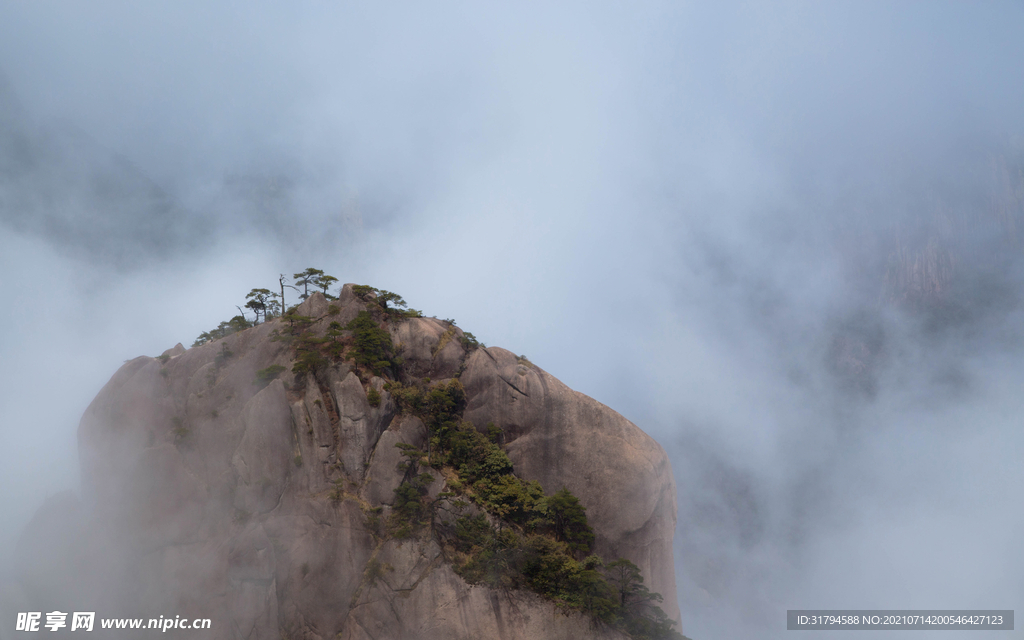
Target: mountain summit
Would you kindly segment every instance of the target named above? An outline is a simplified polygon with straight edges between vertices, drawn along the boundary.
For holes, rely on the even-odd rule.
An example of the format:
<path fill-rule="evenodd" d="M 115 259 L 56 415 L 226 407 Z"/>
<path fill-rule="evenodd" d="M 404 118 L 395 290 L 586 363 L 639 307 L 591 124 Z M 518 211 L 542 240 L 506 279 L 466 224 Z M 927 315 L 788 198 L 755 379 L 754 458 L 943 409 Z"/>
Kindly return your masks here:
<path fill-rule="evenodd" d="M 579 638 L 679 638 L 673 555 L 677 495 L 668 457 L 655 441 L 613 410 L 569 388 L 522 356 L 480 344 L 452 322 L 396 310 L 374 289 L 348 284 L 332 300 L 317 292 L 284 315 L 186 349 L 180 344 L 158 357 L 140 357 L 125 363 L 88 407 L 79 429 L 83 500 L 64 495 L 44 505 L 22 540 L 20 580 L 25 607 L 96 607 L 99 616 L 210 618 L 212 629 L 187 632 L 194 638 L 413 639 L 490 638 L 544 640 Z M 71 571 L 39 571 L 41 558 L 53 558 L 55 548 Z"/>

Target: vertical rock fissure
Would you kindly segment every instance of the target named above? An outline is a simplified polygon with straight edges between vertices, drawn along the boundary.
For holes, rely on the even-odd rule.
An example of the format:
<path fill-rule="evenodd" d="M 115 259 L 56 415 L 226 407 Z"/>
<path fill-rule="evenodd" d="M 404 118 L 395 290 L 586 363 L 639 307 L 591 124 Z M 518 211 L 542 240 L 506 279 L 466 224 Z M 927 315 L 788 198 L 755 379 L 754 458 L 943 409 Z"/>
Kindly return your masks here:
<path fill-rule="evenodd" d="M 340 417 L 337 408 L 337 403 L 329 388 L 319 380 L 315 380 L 323 402 L 325 411 L 328 417 L 331 426 L 333 442 L 332 447 L 336 450 L 340 445 L 340 427 L 339 429 Z"/>

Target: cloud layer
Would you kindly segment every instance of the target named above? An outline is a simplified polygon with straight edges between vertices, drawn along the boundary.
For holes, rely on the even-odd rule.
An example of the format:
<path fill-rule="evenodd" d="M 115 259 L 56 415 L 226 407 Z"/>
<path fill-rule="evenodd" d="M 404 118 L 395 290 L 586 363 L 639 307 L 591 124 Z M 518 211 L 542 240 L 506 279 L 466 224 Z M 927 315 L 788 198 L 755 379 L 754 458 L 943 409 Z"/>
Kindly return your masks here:
<path fill-rule="evenodd" d="M 1022 594 L 1019 503 L 1020 271 L 1021 176 L 1024 12 L 1018 4 L 739 4 L 707 6 L 677 3 L 362 7 L 308 3 L 297 7 L 183 2 L 159 9 L 134 3 L 98 2 L 83 6 L 13 3 L 0 14 L 0 260 L 8 319 L 1 342 L 0 405 L 5 548 L 45 494 L 76 485 L 74 428 L 87 402 L 124 359 L 185 343 L 234 314 L 246 291 L 308 266 L 401 293 L 413 307 L 457 321 L 484 341 L 522 353 L 570 385 L 616 408 L 658 438 L 675 460 L 681 500 L 677 563 L 685 632 L 692 637 L 781 637 L 786 608 L 1012 607 Z M 934 263 L 942 295 L 906 295 Z"/>

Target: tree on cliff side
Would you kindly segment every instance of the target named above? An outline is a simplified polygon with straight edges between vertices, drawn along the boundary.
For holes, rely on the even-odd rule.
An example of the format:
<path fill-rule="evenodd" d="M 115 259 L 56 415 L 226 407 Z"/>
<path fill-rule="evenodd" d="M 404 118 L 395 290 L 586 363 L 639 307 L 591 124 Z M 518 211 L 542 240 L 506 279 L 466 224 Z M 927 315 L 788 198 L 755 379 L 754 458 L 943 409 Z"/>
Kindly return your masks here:
<path fill-rule="evenodd" d="M 356 364 L 365 366 L 378 375 L 385 370 L 393 367 L 394 349 L 390 334 L 379 326 L 370 313 L 364 310 L 359 313 L 344 329 L 353 331 L 354 345 L 354 353 L 353 358 Z"/>
<path fill-rule="evenodd" d="M 594 533 L 587 520 L 585 509 L 579 501 L 567 488 L 563 488 L 545 500 L 552 530 L 557 540 L 567 543 L 573 551 L 585 553 L 590 551 L 595 539 Z"/>
<path fill-rule="evenodd" d="M 606 566 L 608 579 L 618 596 L 618 614 L 626 631 L 634 638 L 642 639 L 651 638 L 684 638 L 680 633 L 672 629 L 674 623 L 657 604 L 664 600 L 660 594 L 651 592 L 645 585 L 640 569 L 628 559 L 620 558 Z"/>

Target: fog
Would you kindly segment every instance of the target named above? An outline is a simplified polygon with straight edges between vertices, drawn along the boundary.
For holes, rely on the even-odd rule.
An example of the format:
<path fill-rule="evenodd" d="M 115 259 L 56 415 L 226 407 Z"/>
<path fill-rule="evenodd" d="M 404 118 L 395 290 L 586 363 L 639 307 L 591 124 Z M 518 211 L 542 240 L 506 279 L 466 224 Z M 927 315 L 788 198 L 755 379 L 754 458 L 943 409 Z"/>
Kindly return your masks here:
<path fill-rule="evenodd" d="M 6 304 L 0 341 L 0 567 L 8 572 L 16 536 L 47 495 L 78 487 L 76 427 L 87 404 L 124 360 L 183 344 L 235 314 L 247 291 L 314 265 L 341 279 L 396 291 L 424 314 L 453 319 L 484 342 L 521 353 L 571 386 L 611 406 L 656 438 L 672 457 L 680 496 L 676 559 L 683 632 L 696 639 L 785 636 L 786 609 L 1011 609 L 1024 597 L 1021 492 L 1024 476 L 1021 224 L 1024 220 L 1024 7 L 1019 3 L 569 4 L 361 5 L 179 2 L 168 7 L 101 1 L 86 3 L 10 2 L 0 6 L 0 291 Z M 899 275 L 900 255 L 924 265 L 909 271 L 941 283 L 938 294 L 914 294 Z"/>

